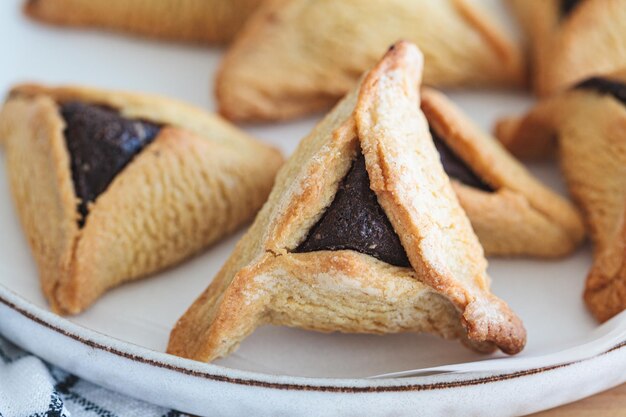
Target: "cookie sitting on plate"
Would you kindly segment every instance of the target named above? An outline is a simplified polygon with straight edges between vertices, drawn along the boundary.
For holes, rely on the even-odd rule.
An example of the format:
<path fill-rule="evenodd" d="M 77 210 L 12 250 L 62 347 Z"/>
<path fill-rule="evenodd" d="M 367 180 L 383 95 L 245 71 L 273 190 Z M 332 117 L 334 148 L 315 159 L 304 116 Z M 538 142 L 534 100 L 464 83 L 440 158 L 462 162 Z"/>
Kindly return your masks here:
<path fill-rule="evenodd" d="M 180 356 L 207 361 L 228 355 L 257 327 L 264 324 L 286 325 L 314 330 L 368 333 L 429 332 L 448 338 L 460 338 L 475 350 L 488 351 L 498 348 L 510 355 L 522 351 L 527 336 L 521 321 L 504 302 L 490 292 L 483 251 L 445 173 L 419 104 L 423 57 L 415 45 L 401 41 L 366 75 L 359 87 L 345 97 L 305 138 L 280 172 L 268 201 L 213 282 L 178 321 L 170 336 L 168 352 Z"/>
<path fill-rule="evenodd" d="M 251 218 L 265 201 L 282 160 L 279 151 L 256 141 L 218 117 L 182 103 L 154 96 L 73 87 L 51 88 L 33 85 L 21 85 L 12 90 L 0 114 L 0 139 L 5 149 L 7 171 L 16 208 L 38 266 L 43 291 L 54 311 L 75 314 L 88 307 L 107 290 L 127 281 L 145 276 L 176 264 L 223 237 Z"/>
<path fill-rule="evenodd" d="M 536 92 L 543 96 L 561 90 L 593 75 L 610 73 L 626 67 L 626 0 L 508 0 L 529 37 L 533 69 L 533 82 Z"/>
<path fill-rule="evenodd" d="M 315 0 L 269 0 L 264 2 L 239 32 L 223 59 L 216 81 L 216 93 L 221 113 L 231 120 L 273 120 L 288 119 L 328 108 L 356 86 L 362 73 L 370 68 L 393 42 L 403 39 L 416 43 L 424 53 L 427 64 L 424 76 L 426 84 L 440 87 L 503 86 L 522 85 L 524 78 L 521 51 L 485 10 L 468 0 Z"/>
<path fill-rule="evenodd" d="M 584 225 L 579 212 L 570 202 L 554 193 L 537 179 L 494 138 L 479 128 L 455 105 L 442 94 L 429 88 L 423 88 L 421 98 L 421 108 L 426 118 L 445 171 L 452 180 L 453 188 L 477 235 L 487 255 L 492 256 L 525 256 L 554 257 L 567 255 L 580 245 L 584 237 Z"/>
<path fill-rule="evenodd" d="M 587 79 L 571 89 L 553 97 L 542 101 L 525 116 L 501 121 L 497 127 L 497 134 L 504 144 L 515 153 L 527 157 L 541 157 L 556 152 L 571 194 L 582 209 L 594 247 L 594 261 L 586 283 L 584 299 L 597 320 L 604 321 L 626 309 L 626 70 L 614 74 Z"/>

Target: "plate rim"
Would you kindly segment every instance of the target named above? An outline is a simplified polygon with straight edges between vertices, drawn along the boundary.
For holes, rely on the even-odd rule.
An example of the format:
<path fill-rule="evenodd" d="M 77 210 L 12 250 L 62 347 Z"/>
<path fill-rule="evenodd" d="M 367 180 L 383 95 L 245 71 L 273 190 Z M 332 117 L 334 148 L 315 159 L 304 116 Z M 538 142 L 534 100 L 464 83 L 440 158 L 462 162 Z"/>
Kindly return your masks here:
<path fill-rule="evenodd" d="M 451 381 L 419 383 L 424 377 L 391 378 L 385 379 L 350 378 L 327 378 L 280 375 L 241 370 L 179 357 L 167 353 L 154 350 L 119 339 L 70 321 L 66 318 L 44 309 L 27 300 L 4 285 L 0 283 L 0 303 L 29 320 L 54 332 L 94 349 L 145 365 L 163 369 L 185 375 L 212 381 L 256 388 L 283 390 L 355 394 L 391 392 L 392 393 L 443 390 L 495 383 L 548 372 L 591 360 L 626 347 L 626 340 L 598 355 L 576 361 L 503 373 L 470 377 L 477 374 L 470 372 L 463 375 L 469 378 Z M 115 343 L 106 344 L 107 340 Z"/>

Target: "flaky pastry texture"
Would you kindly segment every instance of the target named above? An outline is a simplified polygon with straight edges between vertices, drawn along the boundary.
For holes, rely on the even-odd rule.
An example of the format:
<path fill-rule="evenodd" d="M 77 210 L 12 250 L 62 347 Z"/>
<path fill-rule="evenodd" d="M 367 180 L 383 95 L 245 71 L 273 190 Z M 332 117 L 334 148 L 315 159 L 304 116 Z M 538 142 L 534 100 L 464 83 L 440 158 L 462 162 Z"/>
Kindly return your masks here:
<path fill-rule="evenodd" d="M 328 108 L 357 85 L 360 75 L 372 66 L 391 44 L 401 39 L 416 43 L 425 55 L 425 84 L 443 87 L 496 86 L 520 85 L 524 78 L 520 51 L 493 19 L 476 5 L 466 0 L 342 0 L 269 0 L 264 3 L 238 34 L 223 60 L 216 81 L 216 92 L 221 113 L 230 119 L 244 121 L 256 120 L 261 121 L 288 119 Z"/>
<path fill-rule="evenodd" d="M 300 144 L 296 151 L 279 173 L 270 197 L 248 232 L 237 245 L 232 255 L 206 290 L 178 321 L 170 336 L 168 353 L 207 362 L 228 355 L 258 326 L 270 323 L 328 332 L 333 331 L 366 333 L 429 332 L 448 338 L 461 338 L 476 350 L 489 351 L 497 347 L 510 354 L 519 352 L 525 344 L 525 330 L 520 320 L 503 301 L 490 293 L 483 251 L 441 165 L 424 117 L 419 108 L 419 95 L 423 58 L 416 46 L 405 41 L 395 45 L 365 77 L 360 86 L 347 95 L 314 129 Z M 354 250 L 324 250 L 302 253 L 294 252 L 330 204 L 359 150 L 363 153 L 371 188 L 399 238 L 410 262 L 410 267 L 397 267 Z"/>
<path fill-rule="evenodd" d="M 590 88 L 578 87 L 544 100 L 524 116 L 506 119 L 500 122 L 496 129 L 498 137 L 513 152 L 528 158 L 538 158 L 556 154 L 571 194 L 580 207 L 590 236 L 594 246 L 594 261 L 587 280 L 584 297 L 589 309 L 599 321 L 605 321 L 626 308 L 626 262 L 624 214 L 626 209 L 626 104 L 612 95 Z M 626 72 L 622 71 L 605 77 L 606 79 L 623 85 L 626 92 Z"/>
<path fill-rule="evenodd" d="M 581 0 L 577 2 L 561 0 L 508 0 L 528 36 L 532 65 L 532 73 L 534 89 L 542 97 L 561 90 L 593 75 L 608 74 L 626 67 L 626 0 Z M 571 4 L 571 9 L 565 9 L 565 4 Z"/>
<path fill-rule="evenodd" d="M 488 256 L 523 256 L 554 257 L 566 255 L 579 246 L 585 236 L 583 223 L 580 213 L 570 202 L 554 193 L 540 182 L 495 139 L 477 126 L 443 95 L 435 90 L 423 88 L 421 99 L 421 107 L 431 128 L 475 174 L 491 187 L 491 191 L 482 190 L 453 179 L 452 184 L 461 205 L 469 218 L 483 248 Z"/>
<path fill-rule="evenodd" d="M 38 267 L 43 290 L 53 310 L 66 314 L 75 314 L 85 309 L 106 291 L 124 282 L 148 275 L 178 263 L 223 237 L 254 216 L 265 201 L 282 160 L 279 151 L 256 141 L 218 117 L 176 101 L 153 96 L 75 87 L 50 88 L 36 85 L 21 85 L 13 89 L 0 114 L 0 137 L 4 146 L 8 174 L 15 204 Z M 84 226 L 80 227 L 69 153 L 64 134 L 65 122 L 59 111 L 60 102 L 77 101 L 111 107 L 125 117 L 146 120 L 163 125 L 156 138 L 123 169 L 89 207 Z"/>

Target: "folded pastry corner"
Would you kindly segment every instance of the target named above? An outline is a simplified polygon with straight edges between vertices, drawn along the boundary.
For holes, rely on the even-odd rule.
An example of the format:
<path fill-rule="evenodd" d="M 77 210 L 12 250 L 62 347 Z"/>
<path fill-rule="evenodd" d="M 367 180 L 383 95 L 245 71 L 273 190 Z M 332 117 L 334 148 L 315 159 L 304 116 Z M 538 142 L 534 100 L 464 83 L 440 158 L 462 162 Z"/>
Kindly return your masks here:
<path fill-rule="evenodd" d="M 529 38 L 533 70 L 534 88 L 539 95 L 545 96 L 563 89 L 591 76 L 612 73 L 626 66 L 626 6 L 622 0 L 509 0 Z"/>
<path fill-rule="evenodd" d="M 423 88 L 421 100 L 421 108 L 427 120 L 445 171 L 452 180 L 452 184 L 461 205 L 468 217 L 487 255 L 494 256 L 529 256 L 554 257 L 566 255 L 578 247 L 584 238 L 584 226 L 580 213 L 570 202 L 554 193 L 540 182 L 495 139 L 480 129 L 449 100 L 442 94 L 429 88 Z"/>
<path fill-rule="evenodd" d="M 508 119 L 501 123 L 498 129 L 502 142 L 518 153 L 533 156 L 542 156 L 555 149 L 571 195 L 580 207 L 594 247 L 594 262 L 587 280 L 585 299 L 590 310 L 598 320 L 604 321 L 626 308 L 626 285 L 624 217 L 626 196 L 626 72 L 622 71 L 602 77 L 593 77 L 579 83 L 575 87 L 542 101 L 522 117 Z"/>
<path fill-rule="evenodd" d="M 261 0 L 159 0 L 139 1 L 117 0 L 26 0 L 23 9 L 27 16 L 42 22 L 65 26 L 93 27 L 116 30 L 151 37 L 191 42 L 214 43 L 222 43 L 230 41 L 248 17 L 260 5 Z"/>
<path fill-rule="evenodd" d="M 442 87 L 495 86 L 521 85 L 525 77 L 520 50 L 486 12 L 468 0 L 372 0 L 365 2 L 354 0 L 270 0 L 263 3 L 238 34 L 222 62 L 216 81 L 216 91 L 221 113 L 230 119 L 243 121 L 288 119 L 328 108 L 356 85 L 362 73 L 372 66 L 390 45 L 400 39 L 416 43 L 426 56 L 425 83 Z"/>
<path fill-rule="evenodd" d="M 459 338 L 476 350 L 487 351 L 496 348 L 513 355 L 524 348 L 526 334 L 522 322 L 505 303 L 490 292 L 483 251 L 442 167 L 425 119 L 419 108 L 419 85 L 421 81 L 423 58 L 416 46 L 406 41 L 395 45 L 363 80 L 361 86 L 346 96 L 307 136 L 279 173 L 269 199 L 216 278 L 180 319 L 171 332 L 168 353 L 198 360 L 211 361 L 230 353 L 258 326 L 270 323 L 327 332 L 335 331 L 383 334 L 406 331 L 435 333 L 447 338 Z"/>
<path fill-rule="evenodd" d="M 43 290 L 53 310 L 67 314 L 79 313 L 90 305 L 107 290 L 129 280 L 145 276 L 178 263 L 226 235 L 251 218 L 262 205 L 270 191 L 282 159 L 279 152 L 254 140 L 219 118 L 182 103 L 154 96 L 72 87 L 49 88 L 35 85 L 21 85 L 12 90 L 0 114 L 0 128 L 11 189 L 21 222 L 37 263 Z"/>
<path fill-rule="evenodd" d="M 617 220 L 617 227 L 612 236 L 603 241 L 603 249 L 598 250 L 591 270 L 588 276 L 584 294 L 585 301 L 598 321 L 603 322 L 607 320 L 626 309 L 626 224 L 624 220 L 624 211 Z M 626 203 L 624 206 L 626 211 Z"/>

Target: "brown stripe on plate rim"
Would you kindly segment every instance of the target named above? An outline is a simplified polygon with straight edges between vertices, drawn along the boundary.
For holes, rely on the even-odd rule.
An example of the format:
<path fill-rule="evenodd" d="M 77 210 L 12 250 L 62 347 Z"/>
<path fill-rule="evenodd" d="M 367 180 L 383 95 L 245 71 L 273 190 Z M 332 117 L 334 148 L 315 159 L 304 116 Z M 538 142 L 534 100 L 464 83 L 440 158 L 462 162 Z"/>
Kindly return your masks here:
<path fill-rule="evenodd" d="M 339 393 L 375 393 L 392 392 L 423 391 L 456 388 L 471 386 L 514 379 L 537 374 L 566 367 L 576 363 L 584 362 L 589 359 L 510 373 L 461 381 L 424 384 L 413 384 L 390 386 L 351 387 L 306 385 L 286 383 L 269 382 L 251 379 L 237 378 L 203 372 L 161 362 L 125 352 L 79 336 L 51 324 L 0 296 L 0 302 L 32 321 L 40 325 L 92 348 L 100 350 L 137 362 L 181 373 L 187 375 L 222 382 L 247 386 L 286 390 L 311 391 Z M 618 350 L 626 346 L 625 341 L 608 350 L 599 356 Z"/>

